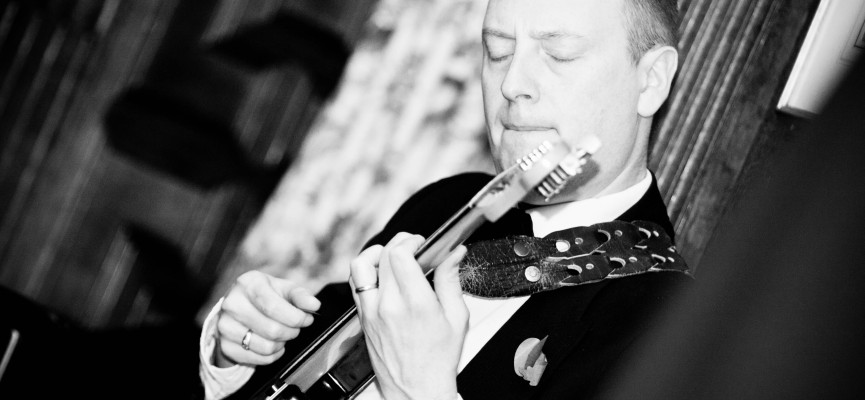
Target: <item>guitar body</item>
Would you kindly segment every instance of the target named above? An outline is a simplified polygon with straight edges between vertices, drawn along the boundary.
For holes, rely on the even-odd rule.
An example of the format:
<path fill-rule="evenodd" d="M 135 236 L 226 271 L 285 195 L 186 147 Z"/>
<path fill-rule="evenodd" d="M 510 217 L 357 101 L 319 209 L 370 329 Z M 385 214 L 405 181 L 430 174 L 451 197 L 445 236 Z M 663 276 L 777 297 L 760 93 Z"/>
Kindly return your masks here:
<path fill-rule="evenodd" d="M 546 142 L 511 168 L 499 174 L 446 222 L 427 238 L 415 254 L 415 258 L 427 274 L 458 246 L 463 243 L 483 222 L 494 222 L 529 193 L 534 190 L 548 199 L 557 193 L 568 179 L 580 172 L 582 166 L 600 144 L 591 140 L 573 152 L 563 141 L 553 144 Z M 296 399 L 324 400 L 329 399 L 352 399 L 373 381 L 374 375 L 364 342 L 360 321 L 357 315 L 356 308 L 353 306 L 297 356 L 274 378 L 261 387 L 252 398 L 257 400 Z"/>

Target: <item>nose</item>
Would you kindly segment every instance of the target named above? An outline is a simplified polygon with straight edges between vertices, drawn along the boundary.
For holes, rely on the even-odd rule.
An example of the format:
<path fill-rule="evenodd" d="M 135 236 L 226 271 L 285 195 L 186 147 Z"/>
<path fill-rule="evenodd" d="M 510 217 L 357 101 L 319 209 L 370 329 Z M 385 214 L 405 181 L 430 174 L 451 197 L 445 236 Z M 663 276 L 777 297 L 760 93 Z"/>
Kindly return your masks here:
<path fill-rule="evenodd" d="M 524 52 L 517 51 L 513 54 L 502 83 L 501 90 L 504 97 L 511 102 L 537 102 L 539 95 L 536 78 L 540 71 L 532 65 L 532 60 L 531 55 Z"/>

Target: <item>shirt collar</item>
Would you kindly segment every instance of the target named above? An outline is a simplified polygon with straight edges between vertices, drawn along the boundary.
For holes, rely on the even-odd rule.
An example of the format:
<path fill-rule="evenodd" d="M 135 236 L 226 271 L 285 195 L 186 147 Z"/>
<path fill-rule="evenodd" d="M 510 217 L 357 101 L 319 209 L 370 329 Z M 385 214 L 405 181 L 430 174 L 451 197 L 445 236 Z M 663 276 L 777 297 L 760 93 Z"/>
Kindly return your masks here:
<path fill-rule="evenodd" d="M 579 226 L 588 226 L 594 224 L 613 220 L 622 214 L 639 201 L 651 185 L 651 174 L 646 171 L 644 178 L 634 185 L 622 191 L 594 198 L 551 205 L 547 206 L 535 207 L 526 211 L 531 218 L 535 237 L 543 237 L 552 232 Z"/>

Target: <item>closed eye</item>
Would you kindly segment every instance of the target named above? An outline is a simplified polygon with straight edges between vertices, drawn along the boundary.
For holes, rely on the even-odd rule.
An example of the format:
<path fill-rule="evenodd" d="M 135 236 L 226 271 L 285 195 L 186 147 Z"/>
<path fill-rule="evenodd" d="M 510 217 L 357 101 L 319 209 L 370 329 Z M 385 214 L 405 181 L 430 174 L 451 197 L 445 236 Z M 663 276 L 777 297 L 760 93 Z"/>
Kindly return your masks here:
<path fill-rule="evenodd" d="M 565 63 L 573 61 L 577 59 L 579 57 L 558 57 L 553 55 L 549 55 L 549 56 L 554 62 L 561 63 Z"/>
<path fill-rule="evenodd" d="M 483 46 L 490 61 L 496 63 L 506 61 L 513 53 L 515 49 L 515 40 L 511 38 L 498 33 L 491 33 L 485 32 L 483 38 Z"/>
<path fill-rule="evenodd" d="M 489 60 L 492 62 L 496 62 L 496 63 L 505 61 L 512 55 L 508 54 L 502 55 L 497 57 L 492 55 L 493 54 L 488 54 L 489 56 Z"/>

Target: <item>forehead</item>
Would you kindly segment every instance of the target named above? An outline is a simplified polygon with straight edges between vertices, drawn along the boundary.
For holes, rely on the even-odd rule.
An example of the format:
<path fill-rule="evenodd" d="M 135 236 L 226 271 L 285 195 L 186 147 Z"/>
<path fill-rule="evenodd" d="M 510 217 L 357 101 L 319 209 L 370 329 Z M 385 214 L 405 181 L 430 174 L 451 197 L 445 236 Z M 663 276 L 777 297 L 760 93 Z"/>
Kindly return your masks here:
<path fill-rule="evenodd" d="M 489 0 L 484 21 L 484 29 L 497 31 L 513 35 L 524 32 L 528 34 L 533 34 L 551 32 L 565 32 L 583 36 L 624 34 L 623 18 L 622 9 L 624 0 Z"/>

